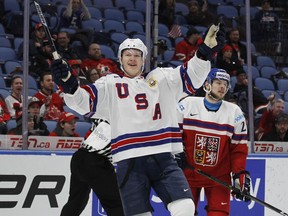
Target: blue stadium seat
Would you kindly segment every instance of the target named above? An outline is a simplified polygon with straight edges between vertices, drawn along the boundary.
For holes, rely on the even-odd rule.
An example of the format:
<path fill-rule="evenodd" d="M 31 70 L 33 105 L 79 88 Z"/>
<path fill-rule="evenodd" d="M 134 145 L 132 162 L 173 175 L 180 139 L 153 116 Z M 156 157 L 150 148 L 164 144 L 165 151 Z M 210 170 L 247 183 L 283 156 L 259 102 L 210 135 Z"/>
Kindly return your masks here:
<path fill-rule="evenodd" d="M 219 5 L 217 8 L 217 16 L 225 16 L 226 18 L 233 19 L 238 18 L 239 16 L 237 8 L 231 5 Z"/>
<path fill-rule="evenodd" d="M 63 107 L 65 111 L 65 112 L 69 112 L 73 114 L 74 115 L 80 119 L 78 120 L 84 121 L 84 117 L 80 114 L 72 109 L 65 105 Z"/>
<path fill-rule="evenodd" d="M 174 55 L 174 50 L 166 50 L 164 53 L 163 60 L 166 61 L 171 61 Z"/>
<path fill-rule="evenodd" d="M 125 32 L 125 28 L 124 24 L 120 21 L 114 20 L 105 20 L 103 23 L 103 30 L 107 32 L 123 32 L 121 33 Z"/>
<path fill-rule="evenodd" d="M 158 29 L 159 35 L 161 35 L 168 36 L 169 30 L 168 26 L 164 24 L 160 23 L 158 23 Z"/>
<path fill-rule="evenodd" d="M 253 20 L 255 18 L 255 14 L 259 11 L 259 8 L 257 7 L 250 7 L 250 16 Z M 242 16 L 246 16 L 246 10 L 245 6 L 241 7 L 240 7 L 239 11 L 239 15 Z"/>
<path fill-rule="evenodd" d="M 118 50 L 119 45 L 126 39 L 128 38 L 128 35 L 124 33 L 117 32 L 113 32 L 110 37 L 112 41 L 113 47 L 114 50 Z"/>
<path fill-rule="evenodd" d="M 276 68 L 269 66 L 263 66 L 260 70 L 261 77 L 268 78 L 270 79 L 272 75 L 276 74 L 278 72 Z"/>
<path fill-rule="evenodd" d="M 106 1 L 102 0 L 93 0 L 94 2 L 94 6 L 96 6 L 96 7 L 101 9 L 108 8 L 112 8 L 114 7 L 113 2 L 112 0 L 104 0 Z"/>
<path fill-rule="evenodd" d="M 146 36 L 143 34 L 135 34 L 134 33 L 133 38 L 139 38 L 145 45 L 146 41 Z"/>
<path fill-rule="evenodd" d="M 210 5 L 216 6 L 219 5 L 225 5 L 226 4 L 225 0 L 207 0 L 207 3 Z"/>
<path fill-rule="evenodd" d="M 275 94 L 276 99 L 282 99 L 281 95 L 276 91 L 270 90 L 263 90 L 261 91 L 266 98 L 272 94 L 272 93 Z"/>
<path fill-rule="evenodd" d="M 145 19 L 143 13 L 143 12 L 136 10 L 130 10 L 126 12 L 127 21 L 136 21 L 142 23 L 146 22 L 145 21 Z"/>
<path fill-rule="evenodd" d="M 186 25 L 187 24 L 187 20 L 186 20 L 185 16 L 184 16 L 180 14 L 175 14 L 175 23 L 181 25 Z"/>
<path fill-rule="evenodd" d="M 20 45 L 22 44 L 24 39 L 20 37 L 15 37 L 17 38 L 14 38 L 13 42 L 13 46 L 16 53 L 18 53 Z"/>
<path fill-rule="evenodd" d="M 3 62 L 10 60 L 17 60 L 17 58 L 15 50 L 13 48 L 5 47 L 0 47 L 0 61 L 5 61 Z"/>
<path fill-rule="evenodd" d="M 288 91 L 285 92 L 283 97 L 286 102 L 288 102 Z"/>
<path fill-rule="evenodd" d="M 231 0 L 232 5 L 238 7 L 245 6 L 245 0 Z"/>
<path fill-rule="evenodd" d="M 116 60 L 117 58 L 115 54 L 115 53 L 111 47 L 101 44 L 101 46 L 100 44 L 102 54 L 105 55 L 106 58 L 109 58 L 113 60 Z"/>
<path fill-rule="evenodd" d="M 237 84 L 237 80 L 236 76 L 231 76 L 230 80 L 230 84 L 231 88 L 230 89 L 231 93 L 233 93 L 236 82 Z"/>
<path fill-rule="evenodd" d="M 140 33 L 144 33 L 145 32 L 144 29 L 143 25 L 138 22 L 134 21 L 128 21 L 128 23 L 127 21 L 125 25 L 126 31 L 127 33 L 132 32 Z"/>
<path fill-rule="evenodd" d="M 91 19 L 83 21 L 82 22 L 82 28 L 85 29 L 92 29 L 94 31 L 101 31 L 103 30 L 103 26 L 101 22 L 99 20 L 95 19 Z"/>
<path fill-rule="evenodd" d="M 56 128 L 57 122 L 58 121 L 52 120 L 45 120 L 44 122 L 46 125 L 49 132 L 51 132 Z"/>
<path fill-rule="evenodd" d="M 260 77 L 260 73 L 258 69 L 254 66 L 251 66 L 252 78 L 254 80 L 256 79 L 254 78 Z M 248 75 L 248 66 L 247 65 L 243 65 L 244 72 L 245 71 Z"/>
<path fill-rule="evenodd" d="M 0 47 L 7 47 L 11 48 L 12 47 L 11 42 L 8 38 L 4 37 L 0 37 Z"/>
<path fill-rule="evenodd" d="M 261 90 L 271 90 L 275 91 L 276 90 L 273 82 L 269 79 L 261 77 L 259 77 L 254 80 L 255 84 L 255 88 L 256 87 Z"/>
<path fill-rule="evenodd" d="M 185 38 L 181 36 L 176 38 L 175 39 L 175 44 L 176 44 L 183 40 Z"/>
<path fill-rule="evenodd" d="M 103 19 L 103 16 L 101 10 L 99 8 L 92 6 L 88 7 L 87 7 L 91 15 L 92 20 L 93 19 L 97 19 L 98 20 Z"/>
<path fill-rule="evenodd" d="M 84 137 L 86 133 L 90 130 L 91 126 L 91 123 L 83 121 L 77 121 L 76 127 L 76 131 L 74 132 L 76 132 L 82 137 Z"/>
<path fill-rule="evenodd" d="M 202 26 L 196 25 L 198 26 L 194 26 L 195 29 L 199 31 L 197 32 L 200 32 L 200 34 L 204 34 L 206 32 L 207 28 L 208 27 Z"/>
<path fill-rule="evenodd" d="M 5 28 L 4 27 L 2 23 L 0 23 L 0 34 L 1 36 L 5 36 L 6 34 Z"/>
<path fill-rule="evenodd" d="M 134 2 L 135 1 L 129 0 L 115 0 L 115 6 L 120 9 L 131 10 L 135 9 Z"/>
<path fill-rule="evenodd" d="M 21 9 L 20 10 L 20 5 L 18 1 L 16 0 L 4 0 L 4 12 L 13 11 L 20 11 Z"/>
<path fill-rule="evenodd" d="M 11 129 L 16 127 L 17 126 L 16 121 L 15 119 L 12 119 L 8 121 L 7 124 L 7 129 L 8 131 L 11 130 Z"/>
<path fill-rule="evenodd" d="M 176 67 L 183 64 L 183 62 L 181 61 L 174 60 L 167 62 L 168 64 L 168 66 L 172 67 Z"/>
<path fill-rule="evenodd" d="M 184 15 L 185 16 L 189 14 L 189 7 L 185 4 L 180 2 L 176 2 L 175 5 L 175 14 L 179 13 L 180 14 Z"/>
<path fill-rule="evenodd" d="M 187 27 L 189 26 L 184 25 L 180 25 L 181 33 L 185 38 L 186 36 L 186 34 L 189 28 Z"/>
<path fill-rule="evenodd" d="M 277 82 L 277 90 L 284 95 L 285 92 L 288 91 L 288 79 L 278 79 Z"/>
<path fill-rule="evenodd" d="M 135 9 L 144 13 L 145 15 L 146 13 L 146 1 L 139 0 L 135 2 Z M 151 2 L 149 1 L 150 2 L 151 14 L 153 11 L 153 6 Z"/>
<path fill-rule="evenodd" d="M 28 96 L 32 96 L 31 97 L 35 95 L 38 91 L 38 90 L 31 88 L 29 88 L 28 91 Z"/>
<path fill-rule="evenodd" d="M 16 60 L 12 61 L 14 60 L 8 60 L 10 61 L 6 61 L 4 65 L 4 70 L 6 74 L 10 74 L 11 72 L 15 71 L 15 69 L 20 67 L 21 69 L 22 67 L 22 66 L 20 62 Z"/>
<path fill-rule="evenodd" d="M 10 93 L 8 89 L 0 88 L 0 93 L 4 99 L 8 96 L 10 95 Z M 2 87 L 1 82 L 1 77 L 0 80 L 0 84 Z M 5 87 L 4 85 L 3 87 Z"/>
<path fill-rule="evenodd" d="M 256 62 L 257 66 L 259 69 L 263 67 L 264 66 L 270 66 L 276 68 L 275 62 L 274 61 L 271 57 L 267 56 L 257 56 L 256 58 Z"/>
<path fill-rule="evenodd" d="M 106 21 L 108 19 L 112 20 L 123 21 L 125 20 L 125 16 L 123 12 L 121 10 L 114 8 L 107 8 L 105 9 L 104 9 L 103 13 L 103 17 Z"/>

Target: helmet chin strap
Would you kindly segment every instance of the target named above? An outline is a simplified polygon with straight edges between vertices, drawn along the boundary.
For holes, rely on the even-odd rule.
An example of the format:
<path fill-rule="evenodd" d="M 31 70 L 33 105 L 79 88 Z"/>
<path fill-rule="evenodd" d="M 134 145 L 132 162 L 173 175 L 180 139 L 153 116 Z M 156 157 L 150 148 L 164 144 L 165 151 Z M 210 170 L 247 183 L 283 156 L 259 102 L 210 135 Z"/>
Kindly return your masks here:
<path fill-rule="evenodd" d="M 211 99 L 216 101 L 217 102 L 221 101 L 222 100 L 224 99 L 222 98 L 220 98 L 215 95 L 211 90 L 212 89 L 211 84 L 207 84 L 209 85 L 209 90 L 206 89 L 204 85 L 203 88 L 205 92 L 206 92 Z"/>

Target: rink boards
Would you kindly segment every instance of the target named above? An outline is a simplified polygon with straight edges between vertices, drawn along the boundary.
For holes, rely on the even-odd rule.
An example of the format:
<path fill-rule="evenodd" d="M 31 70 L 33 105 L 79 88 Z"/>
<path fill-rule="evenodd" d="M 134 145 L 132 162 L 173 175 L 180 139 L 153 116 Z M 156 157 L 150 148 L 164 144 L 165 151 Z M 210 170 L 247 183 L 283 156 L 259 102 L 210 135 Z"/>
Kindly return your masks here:
<path fill-rule="evenodd" d="M 53 152 L 49 151 L 11 151 L 1 150 L 0 155 L 0 215 L 5 216 L 23 216 L 40 215 L 51 216 L 60 215 L 61 208 L 67 200 L 68 196 L 70 172 L 70 159 L 73 151 L 57 151 Z M 288 213 L 288 196 L 287 198 L 288 191 L 287 187 L 288 171 L 286 167 L 288 162 L 288 154 L 271 154 L 269 155 L 255 154 L 249 156 L 247 163 L 247 169 L 251 172 L 252 182 L 252 187 L 251 194 L 264 201 Z M 253 216 L 277 216 L 279 214 L 266 208 L 254 202 L 247 203 L 236 200 L 231 197 L 231 215 L 236 216 L 250 215 Z M 81 216 L 106 216 L 97 198 L 93 195 Z M 155 211 L 153 215 L 162 216 L 170 215 L 165 209 L 160 199 L 151 191 L 151 202 Z M 198 210 L 200 216 L 204 215 L 205 198 L 202 192 L 201 201 Z"/>

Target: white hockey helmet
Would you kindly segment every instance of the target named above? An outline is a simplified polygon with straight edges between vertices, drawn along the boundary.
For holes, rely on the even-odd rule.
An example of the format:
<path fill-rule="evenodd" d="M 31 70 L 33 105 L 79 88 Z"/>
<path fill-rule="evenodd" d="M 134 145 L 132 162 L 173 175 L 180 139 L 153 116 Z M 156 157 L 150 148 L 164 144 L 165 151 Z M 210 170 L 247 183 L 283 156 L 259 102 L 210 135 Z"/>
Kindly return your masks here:
<path fill-rule="evenodd" d="M 122 51 L 126 49 L 136 49 L 141 51 L 143 55 L 144 59 L 145 59 L 148 53 L 147 48 L 143 42 L 140 39 L 136 38 L 135 39 L 127 38 L 120 44 L 118 52 L 118 57 L 120 60 L 122 52 Z"/>

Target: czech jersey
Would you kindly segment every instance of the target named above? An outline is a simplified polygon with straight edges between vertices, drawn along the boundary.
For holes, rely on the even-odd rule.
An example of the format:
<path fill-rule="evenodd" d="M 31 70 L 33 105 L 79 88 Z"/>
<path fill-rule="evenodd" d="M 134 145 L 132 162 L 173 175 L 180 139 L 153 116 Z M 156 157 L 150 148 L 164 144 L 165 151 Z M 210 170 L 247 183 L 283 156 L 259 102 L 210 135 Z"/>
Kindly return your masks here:
<path fill-rule="evenodd" d="M 65 94 L 64 98 L 67 105 L 79 113 L 91 118 L 101 118 L 108 121 L 111 126 L 111 141 L 113 162 L 117 162 L 129 158 L 167 152 L 178 153 L 183 151 L 182 140 L 177 118 L 177 104 L 184 93 L 192 93 L 203 84 L 211 67 L 210 62 L 201 60 L 195 56 L 183 66 L 179 66 L 176 68 L 157 68 L 144 76 L 134 78 L 122 77 L 115 74 L 110 74 L 101 78 L 94 83 L 88 86 L 81 86 L 73 95 L 69 94 Z"/>
<path fill-rule="evenodd" d="M 247 128 L 245 118 L 240 108 L 236 105 L 226 101 L 222 101 L 222 103 L 217 111 L 210 111 L 204 106 L 204 97 L 187 97 L 177 104 L 183 120 L 183 124 L 180 124 L 183 131 L 183 140 L 185 148 L 187 162 L 194 167 L 219 178 L 229 175 L 231 172 L 236 173 L 245 170 L 246 164 L 246 158 L 248 153 L 247 140 Z M 215 183 L 208 179 L 187 168 L 184 172 L 189 182 L 196 187 L 205 187 L 210 186 Z"/>

